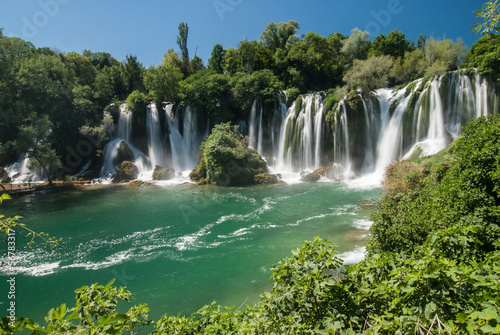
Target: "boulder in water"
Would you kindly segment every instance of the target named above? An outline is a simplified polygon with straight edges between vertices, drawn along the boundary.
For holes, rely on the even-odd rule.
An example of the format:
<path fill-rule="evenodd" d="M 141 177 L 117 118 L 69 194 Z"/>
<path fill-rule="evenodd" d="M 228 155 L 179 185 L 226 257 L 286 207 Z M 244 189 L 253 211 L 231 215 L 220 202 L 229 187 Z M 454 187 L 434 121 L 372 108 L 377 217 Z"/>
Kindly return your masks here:
<path fill-rule="evenodd" d="M 128 182 L 132 180 L 137 179 L 139 171 L 137 167 L 133 162 L 129 161 L 126 161 L 122 162 L 112 182 L 115 183 L 121 183 Z"/>
<path fill-rule="evenodd" d="M 175 171 L 172 167 L 163 168 L 157 165 L 156 164 L 153 174 L 153 180 L 169 180 L 174 178 L 175 176 Z"/>
<path fill-rule="evenodd" d="M 304 174 L 300 179 L 300 181 L 305 182 L 316 182 L 321 178 L 321 174 L 316 170 L 310 173 L 306 174 Z"/>

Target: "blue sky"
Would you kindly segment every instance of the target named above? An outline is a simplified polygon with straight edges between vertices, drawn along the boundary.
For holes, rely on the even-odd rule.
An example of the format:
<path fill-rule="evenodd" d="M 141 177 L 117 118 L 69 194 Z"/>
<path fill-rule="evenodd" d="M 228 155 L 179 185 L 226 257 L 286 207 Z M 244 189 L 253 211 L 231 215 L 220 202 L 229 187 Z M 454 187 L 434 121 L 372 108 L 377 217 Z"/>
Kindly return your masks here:
<path fill-rule="evenodd" d="M 482 0 L 318 0 L 301 1 L 297 0 L 176 0 L 145 0 L 141 1 L 121 0 L 0 0 L 0 24 L 6 36 L 17 36 L 33 42 L 35 46 L 55 48 L 63 52 L 81 52 L 85 49 L 108 52 L 120 61 L 128 54 L 136 55 L 145 66 L 158 65 L 168 48 L 178 49 L 176 41 L 179 22 L 187 22 L 189 27 L 188 45 L 191 58 L 196 52 L 206 64 L 214 44 L 221 43 L 225 48 L 236 47 L 242 39 L 257 40 L 267 23 L 295 20 L 300 23 L 299 35 L 312 31 L 325 36 L 335 31 L 348 35 L 353 28 L 369 31 L 373 38 L 380 33 L 388 33 L 396 28 L 405 33 L 407 38 L 416 41 L 420 33 L 439 38 L 445 37 L 455 39 L 461 36 L 469 48 L 479 37 L 469 28 L 476 18 L 472 11 L 481 9 Z"/>

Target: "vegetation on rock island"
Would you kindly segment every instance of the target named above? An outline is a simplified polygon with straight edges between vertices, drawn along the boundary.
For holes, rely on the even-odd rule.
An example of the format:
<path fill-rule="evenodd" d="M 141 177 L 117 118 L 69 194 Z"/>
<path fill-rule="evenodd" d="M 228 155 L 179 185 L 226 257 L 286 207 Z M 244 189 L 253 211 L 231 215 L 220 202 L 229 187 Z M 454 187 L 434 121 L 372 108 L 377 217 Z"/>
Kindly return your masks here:
<path fill-rule="evenodd" d="M 233 126 L 229 123 L 223 123 L 215 126 L 210 134 L 201 146 L 200 157 L 200 161 L 198 165 L 190 175 L 191 179 L 201 184 L 213 184 L 221 186 L 234 186 L 251 185 L 263 180 L 262 176 L 258 178 L 254 178 L 267 172 L 267 167 L 266 163 L 256 151 L 248 147 L 247 139 L 240 134 L 237 126 Z"/>

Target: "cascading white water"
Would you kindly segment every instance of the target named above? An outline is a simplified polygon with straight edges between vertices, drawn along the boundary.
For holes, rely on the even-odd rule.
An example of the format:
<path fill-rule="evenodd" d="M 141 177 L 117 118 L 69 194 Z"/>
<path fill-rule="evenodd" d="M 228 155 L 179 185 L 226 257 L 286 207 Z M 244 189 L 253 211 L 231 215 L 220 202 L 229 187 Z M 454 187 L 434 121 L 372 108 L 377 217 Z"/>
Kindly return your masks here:
<path fill-rule="evenodd" d="M 161 127 L 157 108 L 155 104 L 151 103 L 148 107 L 146 116 L 146 120 L 149 138 L 148 152 L 150 163 L 153 168 L 157 165 L 165 167 L 163 148 L 163 142 L 161 136 Z"/>
<path fill-rule="evenodd" d="M 381 114 L 384 120 L 377 147 L 377 160 L 375 174 L 382 176 L 387 166 L 397 158 L 401 157 L 402 141 L 402 121 L 404 112 L 405 112 L 409 97 L 402 99 L 403 95 L 399 94 L 392 98 L 392 90 L 381 89 L 377 91 L 378 96 L 381 108 Z M 389 107 L 393 101 L 400 101 L 397 105 L 392 117 L 388 118 L 389 114 Z M 385 120 L 389 120 L 386 124 Z"/>
<path fill-rule="evenodd" d="M 120 113 L 118 122 L 117 137 L 118 138 L 125 140 L 126 142 L 130 142 L 131 138 L 132 130 L 132 124 L 131 120 L 132 114 L 130 110 L 128 108 L 126 104 L 122 104 L 120 107 Z"/>
<path fill-rule="evenodd" d="M 256 134 L 258 130 L 257 121 L 257 105 L 258 101 L 254 99 L 251 110 L 249 123 L 249 147 L 255 149 L 258 147 L 257 140 L 257 136 Z"/>
<path fill-rule="evenodd" d="M 191 109 L 188 107 L 183 110 L 182 118 L 182 126 L 173 111 L 173 105 L 170 104 L 165 107 L 165 112 L 168 129 L 168 134 L 171 147 L 172 157 L 172 167 L 177 171 L 190 171 L 195 168 L 200 145 L 204 139 L 208 136 L 208 125 L 202 132 L 198 128 L 196 117 Z M 182 127 L 182 135 L 180 131 L 181 125 Z"/>
<path fill-rule="evenodd" d="M 286 105 L 282 101 L 278 107 L 279 110 L 275 112 L 272 124 L 268 132 L 273 135 L 272 147 L 267 150 L 272 152 L 273 162 L 268 162 L 273 171 L 290 175 L 298 173 L 305 170 L 312 171 L 320 167 L 322 153 L 323 130 L 324 124 L 322 98 L 319 94 L 311 94 L 303 97 L 301 111 L 296 111 L 296 102 L 293 103 L 291 107 L 286 110 Z M 259 143 L 257 147 L 261 149 L 257 151 L 262 154 L 266 149 Z M 281 125 L 278 126 L 278 120 L 281 120 Z M 279 139 L 278 143 L 274 142 Z"/>
<path fill-rule="evenodd" d="M 132 130 L 132 113 L 124 103 L 120 107 L 120 112 L 118 122 L 118 127 L 115 136 L 111 141 L 107 143 L 103 150 L 103 165 L 101 171 L 101 177 L 108 178 L 115 173 L 115 165 L 121 148 L 129 149 L 132 153 L 134 161 L 138 159 L 139 166 L 144 169 L 143 158 L 144 157 L 143 153 L 131 144 Z"/>

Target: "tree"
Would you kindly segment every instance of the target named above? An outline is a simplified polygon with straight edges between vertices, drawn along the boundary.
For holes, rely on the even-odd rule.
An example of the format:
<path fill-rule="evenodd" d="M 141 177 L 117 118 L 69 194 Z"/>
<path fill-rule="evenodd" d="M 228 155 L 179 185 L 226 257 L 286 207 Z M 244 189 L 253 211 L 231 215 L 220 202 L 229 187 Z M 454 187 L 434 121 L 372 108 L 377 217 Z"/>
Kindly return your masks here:
<path fill-rule="evenodd" d="M 478 69 L 479 73 L 486 75 L 491 75 L 495 80 L 500 81 L 500 34 L 492 34 L 481 38 L 474 44 L 473 44 L 466 56 L 462 67 L 466 67 L 470 68 L 473 67 Z"/>
<path fill-rule="evenodd" d="M 143 76 L 144 68 L 143 64 L 138 61 L 137 56 L 133 55 L 127 55 L 126 59 L 123 63 L 123 73 L 126 90 L 126 93 L 129 94 L 135 90 L 143 91 L 144 89 L 143 80 Z"/>
<path fill-rule="evenodd" d="M 224 70 L 223 68 L 224 64 L 224 58 L 225 52 L 222 45 L 220 44 L 215 44 L 213 48 L 211 55 L 211 57 L 208 61 L 208 63 L 207 68 L 219 74 L 222 74 Z"/>
<path fill-rule="evenodd" d="M 452 71 L 457 69 L 459 65 L 463 62 L 467 48 L 464 44 L 462 39 L 459 38 L 455 43 L 452 39 L 436 40 L 431 37 L 426 44 L 426 53 L 427 69 L 425 75 L 428 76 L 442 75 L 448 71 Z"/>
<path fill-rule="evenodd" d="M 375 56 L 365 60 L 355 59 L 353 66 L 344 76 L 344 80 L 349 88 L 361 91 L 364 97 L 367 97 L 370 92 L 375 89 L 388 86 L 388 75 L 393 63 L 392 57 L 387 55 Z"/>
<path fill-rule="evenodd" d="M 195 54 L 194 58 L 190 61 L 190 75 L 195 74 L 200 71 L 204 69 L 205 67 L 201 58 Z"/>
<path fill-rule="evenodd" d="M 185 77 L 189 76 L 189 56 L 187 44 L 188 37 L 188 33 L 189 29 L 187 23 L 183 22 L 181 22 L 178 27 L 179 33 L 178 37 L 177 38 L 177 43 L 181 51 L 182 59 L 182 65 L 181 69 Z"/>
<path fill-rule="evenodd" d="M 498 26 L 500 19 L 500 5 L 499 0 L 485 2 L 481 11 L 474 11 L 474 12 L 479 20 L 477 20 L 475 25 L 470 25 L 476 33 L 480 33 L 484 35 L 499 33 L 500 29 Z M 483 20 L 484 22 L 479 21 Z"/>
<path fill-rule="evenodd" d="M 383 33 L 377 36 L 372 43 L 370 48 L 368 52 L 368 57 L 385 55 L 389 55 L 395 58 L 402 57 L 404 56 L 405 52 L 410 51 L 414 49 L 410 41 L 405 38 L 405 34 L 396 29 L 391 31 L 387 37 Z"/>
<path fill-rule="evenodd" d="M 416 49 L 412 51 L 405 51 L 404 57 L 400 57 L 396 59 L 392 68 L 391 67 L 390 76 L 394 78 L 397 83 L 404 83 L 415 80 L 423 76 L 425 72 L 426 68 L 426 62 L 423 51 L 419 49 Z"/>
<path fill-rule="evenodd" d="M 289 21 L 287 22 L 281 22 L 277 24 L 273 22 L 269 23 L 261 34 L 259 41 L 260 41 L 261 45 L 269 49 L 274 52 L 277 49 L 284 49 L 290 44 L 299 39 L 297 35 L 295 35 L 296 31 L 300 28 L 298 21 Z"/>
<path fill-rule="evenodd" d="M 353 62 L 355 58 L 356 59 L 366 59 L 367 53 L 371 45 L 370 35 L 367 31 L 363 32 L 356 28 L 351 31 L 351 35 L 346 39 L 342 41 L 342 47 L 341 51 L 349 63 Z"/>
<path fill-rule="evenodd" d="M 145 72 L 144 81 L 145 86 L 149 93 L 157 104 L 167 101 L 176 101 L 179 99 L 178 95 L 181 88 L 181 83 L 183 76 L 179 68 L 169 64 L 167 65 L 162 65 L 155 67 L 151 67 Z"/>
<path fill-rule="evenodd" d="M 46 175 L 47 178 L 50 185 L 52 185 L 51 175 L 49 171 L 50 168 L 56 168 L 61 166 L 61 162 L 56 152 L 52 147 L 51 132 L 52 134 L 52 124 L 47 115 L 45 115 L 33 120 L 32 125 L 20 127 L 18 138 L 14 141 L 14 145 L 18 153 L 25 153 L 30 160 L 30 168 L 37 167 L 41 167 Z"/>

